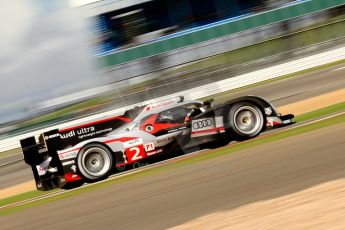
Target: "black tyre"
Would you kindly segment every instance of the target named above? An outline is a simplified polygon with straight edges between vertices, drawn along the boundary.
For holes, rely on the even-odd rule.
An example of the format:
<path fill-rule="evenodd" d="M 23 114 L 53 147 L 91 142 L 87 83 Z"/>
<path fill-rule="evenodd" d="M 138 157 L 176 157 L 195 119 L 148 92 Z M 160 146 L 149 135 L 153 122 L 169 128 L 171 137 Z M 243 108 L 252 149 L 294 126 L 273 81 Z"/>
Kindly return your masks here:
<path fill-rule="evenodd" d="M 265 118 L 261 109 L 257 105 L 247 102 L 244 102 L 235 104 L 231 107 L 227 117 L 227 121 L 224 122 L 228 124 L 228 131 L 232 137 L 234 134 L 236 140 L 244 140 L 256 137 L 264 129 L 265 123 Z"/>
<path fill-rule="evenodd" d="M 104 146 L 100 144 L 90 144 L 82 148 L 78 155 L 77 160 L 77 164 L 78 170 L 81 176 L 88 182 L 92 182 L 104 179 L 109 176 L 111 170 L 113 166 L 113 156 L 111 152 Z"/>

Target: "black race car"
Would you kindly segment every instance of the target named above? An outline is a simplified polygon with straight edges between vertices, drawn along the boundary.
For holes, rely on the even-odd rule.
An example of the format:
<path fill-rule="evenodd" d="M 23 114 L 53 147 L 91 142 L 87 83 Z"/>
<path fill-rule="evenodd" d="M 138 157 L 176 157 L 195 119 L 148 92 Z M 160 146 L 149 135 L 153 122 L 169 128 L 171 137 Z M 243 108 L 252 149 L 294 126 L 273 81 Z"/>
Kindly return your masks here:
<path fill-rule="evenodd" d="M 26 163 L 32 168 L 38 190 L 47 190 L 58 187 L 63 188 L 72 187 L 87 182 L 99 181 L 107 177 L 113 168 L 126 166 L 158 154 L 169 154 L 196 146 L 203 146 L 207 143 L 213 147 L 225 145 L 232 140 L 241 141 L 256 137 L 268 127 L 276 127 L 292 123 L 293 114 L 281 116 L 271 103 L 259 97 L 251 96 L 241 97 L 216 106 L 212 105 L 212 100 L 203 101 L 195 100 L 186 100 L 181 96 L 173 99 L 135 108 L 126 112 L 123 116 L 112 117 L 64 129 L 53 130 L 43 133 L 37 137 L 30 137 L 20 141 Z"/>

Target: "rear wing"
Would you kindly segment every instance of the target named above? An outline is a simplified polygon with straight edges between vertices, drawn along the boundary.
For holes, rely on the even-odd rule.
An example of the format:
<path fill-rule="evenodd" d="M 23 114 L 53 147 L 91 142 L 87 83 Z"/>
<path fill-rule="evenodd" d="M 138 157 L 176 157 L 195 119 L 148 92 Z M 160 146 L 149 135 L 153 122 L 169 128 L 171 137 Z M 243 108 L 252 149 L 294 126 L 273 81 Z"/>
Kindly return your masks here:
<path fill-rule="evenodd" d="M 48 190 L 56 188 L 62 188 L 66 183 L 64 175 L 64 170 L 62 164 L 59 159 L 57 152 L 58 146 L 61 141 L 58 130 L 53 130 L 48 132 L 41 134 L 38 138 L 33 136 L 25 139 L 20 140 L 20 143 L 24 157 L 24 162 L 31 166 L 31 167 L 36 184 L 36 188 L 39 190 Z M 55 136 L 55 138 L 52 138 L 45 140 L 45 138 L 50 136 Z"/>
<path fill-rule="evenodd" d="M 20 140 L 20 143 L 24 157 L 24 162 L 31 166 L 31 167 L 36 184 L 37 190 L 48 190 L 56 188 L 63 188 L 67 183 L 81 179 L 71 169 L 70 164 L 67 168 L 59 158 L 58 151 L 60 151 L 75 145 L 81 142 L 89 139 L 103 136 L 108 134 L 117 128 L 131 121 L 139 113 L 139 109 L 127 111 L 123 116 L 112 117 L 64 129 L 55 129 L 42 133 L 38 136 L 33 136 Z"/>

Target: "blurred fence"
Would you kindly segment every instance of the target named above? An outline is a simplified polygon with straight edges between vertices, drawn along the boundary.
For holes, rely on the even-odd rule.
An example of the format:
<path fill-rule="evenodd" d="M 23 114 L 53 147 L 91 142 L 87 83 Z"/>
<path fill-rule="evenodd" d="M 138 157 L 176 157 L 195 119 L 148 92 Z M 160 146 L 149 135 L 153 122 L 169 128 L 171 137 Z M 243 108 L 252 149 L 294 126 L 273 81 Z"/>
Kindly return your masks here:
<path fill-rule="evenodd" d="M 199 43 L 145 58 L 141 58 L 121 64 L 113 66 L 108 63 L 110 67 L 104 68 L 100 71 L 103 75 L 103 78 L 106 83 L 112 83 L 144 75 L 155 71 L 193 62 L 223 53 L 227 53 L 221 58 L 230 65 L 246 62 L 267 56 L 274 55 L 296 49 L 312 45 L 329 40 L 340 38 L 345 35 L 345 27 L 344 18 L 337 15 L 344 15 L 344 7 L 336 7 L 331 10 L 323 11 L 302 16 L 285 21 L 251 29 Z M 231 55 L 237 59 L 229 58 Z"/>
<path fill-rule="evenodd" d="M 298 49 L 333 39 L 341 38 L 345 36 L 345 19 L 342 19 L 322 25 L 309 27 L 326 19 L 325 12 L 319 12 L 319 13 L 298 18 L 289 21 L 287 25 L 289 29 L 288 31 L 284 30 L 285 25 L 275 24 L 253 29 L 201 43 L 147 58 L 137 60 L 102 70 L 102 73 L 107 75 L 107 79 L 110 83 L 136 77 L 163 69 L 174 67 L 218 55 L 218 58 L 213 58 L 213 64 L 223 64 L 234 65 L 273 55 Z M 201 68 L 205 67 L 205 60 L 202 65 L 198 65 Z M 215 59 L 220 62 L 214 62 Z M 165 76 L 170 73 L 164 73 Z"/>
<path fill-rule="evenodd" d="M 340 5 L 345 4 L 345 0 L 302 0 L 300 1 L 295 1 L 290 4 L 283 7 L 264 12 L 235 19 L 230 19 L 193 29 L 190 31 L 178 33 L 174 34 L 163 39 L 120 51 L 99 58 L 99 62 L 102 68 L 105 68 L 125 63 L 144 58 L 164 53 L 188 46 L 194 45 L 200 43 L 225 36 L 268 25 L 275 23 L 281 22 L 308 14 L 313 13 L 335 7 Z"/>

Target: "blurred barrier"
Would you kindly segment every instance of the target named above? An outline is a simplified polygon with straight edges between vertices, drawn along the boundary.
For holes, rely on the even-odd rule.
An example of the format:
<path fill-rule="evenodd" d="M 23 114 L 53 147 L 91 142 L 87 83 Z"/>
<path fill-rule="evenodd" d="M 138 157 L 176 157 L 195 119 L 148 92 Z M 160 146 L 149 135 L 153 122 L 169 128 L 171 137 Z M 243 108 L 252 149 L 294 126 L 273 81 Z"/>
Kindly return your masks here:
<path fill-rule="evenodd" d="M 249 30 L 220 38 L 211 40 L 195 45 L 189 46 L 148 58 L 144 58 L 105 69 L 99 72 L 111 83 L 142 76 L 159 70 L 163 70 L 174 67 L 178 68 L 179 65 L 186 65 L 211 58 L 211 59 L 218 55 L 221 62 L 217 64 L 234 65 L 286 52 L 327 41 L 341 38 L 345 36 L 345 19 L 339 20 L 309 28 L 308 26 L 325 20 L 325 12 L 315 14 L 294 19 L 289 22 L 290 31 L 283 31 L 282 27 L 279 23 Z M 291 32 L 301 29 L 301 31 Z M 204 67 L 201 63 L 200 68 Z M 166 79 L 167 73 L 164 73 Z"/>
<path fill-rule="evenodd" d="M 325 52 L 306 57 L 296 60 L 259 70 L 216 82 L 203 85 L 195 88 L 182 91 L 139 103 L 134 104 L 112 110 L 80 119 L 53 126 L 32 132 L 19 135 L 11 138 L 5 139 L 0 141 L 0 152 L 6 151 L 20 147 L 19 144 L 19 140 L 30 136 L 37 135 L 48 130 L 58 128 L 63 128 L 90 121 L 101 118 L 105 116 L 112 116 L 120 114 L 126 110 L 138 105 L 150 103 L 170 98 L 181 95 L 183 95 L 188 99 L 196 99 L 208 96 L 242 87 L 289 74 L 321 65 L 345 59 L 345 46 L 340 48 Z"/>
<path fill-rule="evenodd" d="M 99 63 L 101 68 L 105 68 L 125 63 L 152 56 L 157 55 L 185 47 L 208 41 L 214 39 L 245 31 L 251 29 L 260 27 L 280 22 L 302 16 L 308 14 L 332 8 L 340 5 L 345 4 L 345 0 L 303 0 L 294 2 L 286 6 L 261 13 L 247 16 L 237 19 L 231 19 L 205 26 L 200 27 L 191 31 L 184 33 L 182 32 L 175 35 L 168 36 L 167 38 L 123 50 L 98 58 Z"/>

